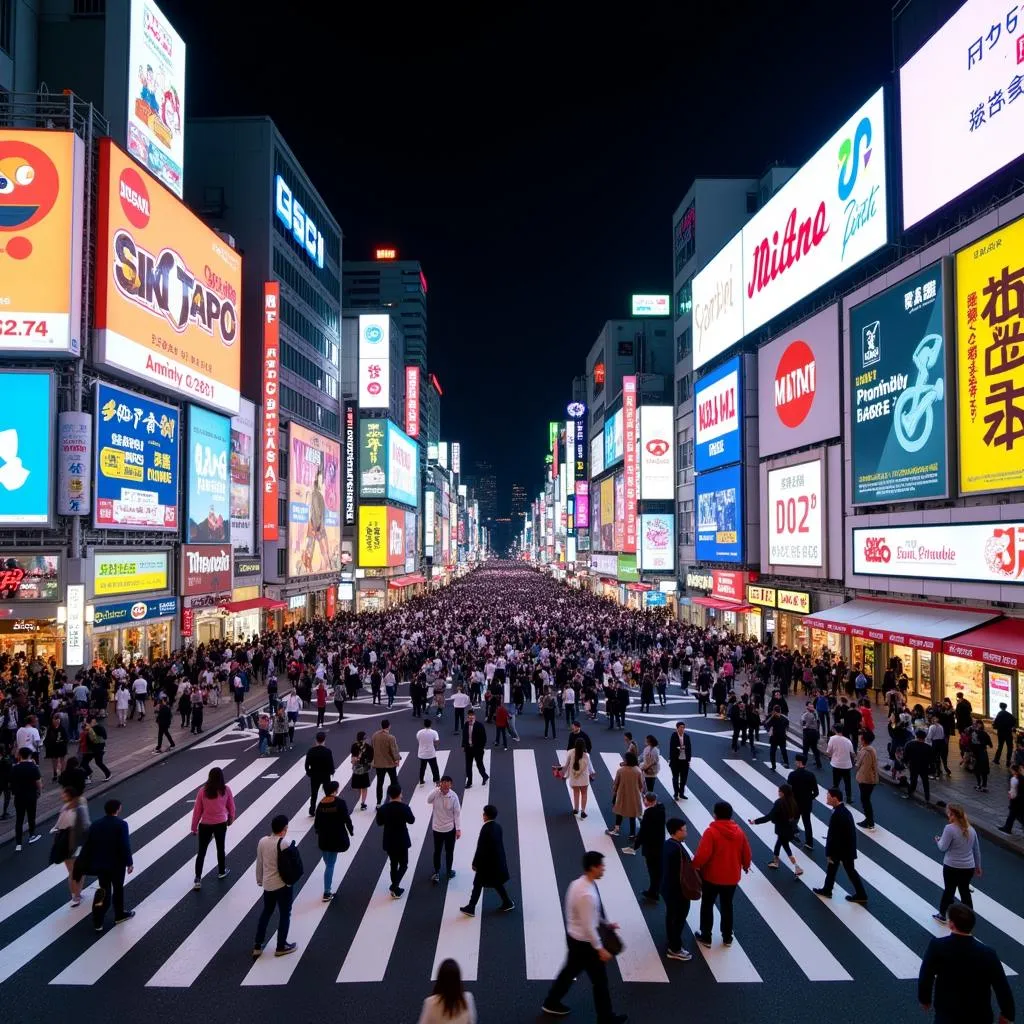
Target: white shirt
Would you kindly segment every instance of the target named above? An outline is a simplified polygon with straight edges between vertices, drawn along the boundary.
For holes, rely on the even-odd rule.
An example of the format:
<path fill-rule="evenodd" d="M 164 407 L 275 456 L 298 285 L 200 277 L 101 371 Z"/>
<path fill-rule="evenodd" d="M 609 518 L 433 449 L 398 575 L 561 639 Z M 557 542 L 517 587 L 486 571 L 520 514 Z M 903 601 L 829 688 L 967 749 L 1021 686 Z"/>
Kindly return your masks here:
<path fill-rule="evenodd" d="M 433 806 L 432 829 L 436 832 L 442 832 L 461 831 L 461 805 L 457 794 L 451 790 L 446 794 L 442 792 L 440 788 L 436 788 L 427 795 L 427 802 Z"/>
<path fill-rule="evenodd" d="M 145 679 L 141 677 L 137 677 L 132 684 L 132 692 L 138 697 L 144 697 L 147 693 L 148 689 L 148 685 Z"/>
<path fill-rule="evenodd" d="M 15 751 L 27 748 L 34 752 L 38 752 L 41 746 L 41 741 L 40 734 L 37 728 L 33 726 L 23 726 L 17 729 Z"/>
<path fill-rule="evenodd" d="M 575 693 L 572 687 L 566 687 L 563 693 L 563 704 L 574 705 L 575 703 Z"/>
<path fill-rule="evenodd" d="M 291 692 L 285 699 L 285 707 L 286 713 L 292 713 L 301 711 L 302 705 L 301 700 L 295 692 Z"/>
<path fill-rule="evenodd" d="M 468 707 L 471 702 L 468 694 L 461 692 L 456 692 L 452 699 L 453 706 L 457 709 L 464 709 Z"/>
<path fill-rule="evenodd" d="M 567 889 L 565 900 L 566 929 L 569 936 L 579 941 L 587 942 L 597 949 L 603 948 L 597 928 L 600 917 L 599 898 L 596 885 L 584 875 L 574 880 Z"/>
<path fill-rule="evenodd" d="M 423 728 L 418 731 L 416 735 L 418 743 L 418 757 L 426 759 L 434 758 L 437 752 L 436 747 L 439 742 L 439 734 L 433 728 Z"/>
<path fill-rule="evenodd" d="M 827 755 L 830 759 L 831 767 L 839 769 L 849 769 L 853 767 L 854 752 L 852 743 L 847 737 L 840 735 L 834 735 L 828 740 Z"/>
<path fill-rule="evenodd" d="M 128 710 L 131 700 L 131 695 L 126 688 L 118 688 L 115 694 L 115 701 L 117 710 Z"/>

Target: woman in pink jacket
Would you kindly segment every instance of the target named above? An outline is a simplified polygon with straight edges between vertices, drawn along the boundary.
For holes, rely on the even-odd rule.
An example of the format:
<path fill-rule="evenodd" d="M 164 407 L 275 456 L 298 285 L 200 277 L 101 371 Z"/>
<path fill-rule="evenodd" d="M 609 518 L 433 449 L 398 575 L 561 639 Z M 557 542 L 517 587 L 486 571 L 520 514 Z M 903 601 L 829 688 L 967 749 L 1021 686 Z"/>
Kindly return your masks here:
<path fill-rule="evenodd" d="M 191 832 L 198 835 L 198 851 L 195 864 L 195 878 L 193 890 L 200 891 L 204 859 L 211 840 L 215 840 L 216 844 L 219 878 L 224 879 L 228 873 L 225 850 L 226 829 L 235 819 L 235 805 L 231 789 L 226 785 L 222 769 L 214 766 L 210 771 L 206 783 L 198 790 L 194 805 Z"/>

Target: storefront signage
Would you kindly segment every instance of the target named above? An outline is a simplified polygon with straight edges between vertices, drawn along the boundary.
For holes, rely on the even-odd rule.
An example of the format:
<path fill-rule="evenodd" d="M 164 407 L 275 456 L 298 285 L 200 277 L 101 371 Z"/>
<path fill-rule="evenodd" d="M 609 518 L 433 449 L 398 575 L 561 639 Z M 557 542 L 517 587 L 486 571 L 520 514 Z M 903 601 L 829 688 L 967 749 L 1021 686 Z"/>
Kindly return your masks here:
<path fill-rule="evenodd" d="M 663 607 L 667 605 L 667 595 L 661 591 L 647 591 L 644 596 L 645 605 L 649 607 Z"/>
<path fill-rule="evenodd" d="M 181 616 L 180 631 L 183 638 L 191 638 L 194 634 L 194 621 L 195 611 L 190 607 L 181 609 Z"/>
<path fill-rule="evenodd" d="M 989 667 L 987 675 L 988 716 L 993 717 L 999 713 L 1001 704 L 1012 712 L 1014 707 L 1013 692 L 1013 674 L 997 671 Z"/>
<path fill-rule="evenodd" d="M 639 410 L 639 444 L 640 466 L 639 496 L 641 500 L 672 500 L 675 496 L 674 439 L 674 411 L 672 405 L 642 405 Z"/>
<path fill-rule="evenodd" d="M 1000 229 L 956 254 L 957 375 L 960 490 L 964 495 L 1024 489 L 1024 302 L 1021 293 L 1024 271 L 1024 218 Z"/>
<path fill-rule="evenodd" d="M 810 593 L 781 590 L 776 591 L 777 610 L 793 612 L 799 614 L 806 614 L 810 612 Z"/>
<path fill-rule="evenodd" d="M 709 592 L 713 589 L 713 577 L 711 573 L 704 573 L 694 570 L 687 570 L 685 584 L 688 589 L 702 590 Z"/>
<path fill-rule="evenodd" d="M 387 497 L 392 500 L 418 507 L 419 493 L 419 447 L 399 428 L 387 420 Z M 452 444 L 452 471 L 457 473 L 456 462 L 459 446 L 457 442 Z"/>
<path fill-rule="evenodd" d="M 340 444 L 291 421 L 288 427 L 289 450 L 288 511 L 288 576 L 294 578 L 340 569 L 341 522 Z"/>
<path fill-rule="evenodd" d="M 336 613 L 337 589 L 335 585 L 332 585 L 327 588 L 326 597 L 326 616 L 329 620 L 334 618 Z"/>
<path fill-rule="evenodd" d="M 776 591 L 774 588 L 751 585 L 748 585 L 746 589 L 746 603 L 772 608 L 776 607 Z"/>
<path fill-rule="evenodd" d="M 588 530 L 590 526 L 590 504 L 589 489 L 585 480 L 578 480 L 575 484 L 575 505 L 574 509 L 575 519 L 575 526 L 577 534 L 582 530 Z"/>
<path fill-rule="evenodd" d="M 424 493 L 424 553 L 426 558 L 433 559 L 435 546 L 436 491 L 428 488 Z"/>
<path fill-rule="evenodd" d="M 307 604 L 307 595 L 305 594 L 291 596 L 288 601 L 288 607 L 289 611 L 305 611 Z"/>
<path fill-rule="evenodd" d="M 7 602 L 37 601 L 56 602 L 60 599 L 60 556 L 56 554 L 28 553 L 24 554 L 3 554 L 0 558 L 0 600 Z"/>
<path fill-rule="evenodd" d="M 177 408 L 99 381 L 94 392 L 96 437 L 95 502 L 94 522 L 97 527 L 177 531 L 178 525 L 179 449 L 181 418 Z"/>
<path fill-rule="evenodd" d="M 359 408 L 364 409 L 388 409 L 390 405 L 390 332 L 391 320 L 389 314 L 360 314 L 359 319 Z"/>
<path fill-rule="evenodd" d="M 278 174 L 275 180 L 275 211 L 278 219 L 291 234 L 294 240 L 310 261 L 319 269 L 324 269 L 325 242 L 323 234 L 311 216 L 309 211 L 305 210 L 282 175 Z"/>
<path fill-rule="evenodd" d="M 50 626 L 46 621 L 31 619 L 0 619 L 0 634 L 27 635 L 42 633 L 49 630 Z"/>
<path fill-rule="evenodd" d="M 54 376 L 50 371 L 27 371 L 4 369 L 5 399 L 0 405 L 0 526 L 28 525 L 43 526 L 51 521 L 53 481 L 53 451 L 55 415 Z"/>
<path fill-rule="evenodd" d="M 57 444 L 57 482 L 56 511 L 58 515 L 71 516 L 83 516 L 89 513 L 91 500 L 92 422 L 91 414 L 79 412 L 65 412 L 59 414 Z"/>
<path fill-rule="evenodd" d="M 637 549 L 637 510 L 638 488 L 637 443 L 637 378 L 633 376 L 624 376 L 623 381 L 624 459 L 624 498 L 625 502 L 624 525 L 624 544 L 621 550 L 628 553 L 635 553 Z"/>
<path fill-rule="evenodd" d="M 279 376 L 280 372 L 279 323 L 280 285 L 276 282 L 263 282 L 263 347 L 261 428 L 262 442 L 261 474 L 262 488 L 262 537 L 264 541 L 278 542 L 280 527 L 278 513 L 279 491 Z"/>
<path fill-rule="evenodd" d="M 605 470 L 604 451 L 604 434 L 602 429 L 590 442 L 590 477 L 592 478 L 600 475 Z"/>
<path fill-rule="evenodd" d="M 590 557 L 590 567 L 595 573 L 614 576 L 618 573 L 618 561 L 615 555 L 592 553 Z"/>
<path fill-rule="evenodd" d="M 998 522 L 898 527 L 853 528 L 853 573 L 859 575 L 940 579 L 1005 584 L 1024 584 L 1024 521 L 1002 521 Z"/>
<path fill-rule="evenodd" d="M 155 600 L 144 600 L 107 605 L 99 605 L 94 608 L 93 619 L 94 628 L 135 623 L 157 619 L 176 618 L 178 611 L 178 599 L 173 597 Z"/>
<path fill-rule="evenodd" d="M 645 513 L 640 516 L 640 568 L 645 571 L 669 572 L 675 569 L 675 515 L 671 513 L 661 513 L 653 514 Z"/>
<path fill-rule="evenodd" d="M 958 657 L 1016 670 L 1024 670 L 1024 657 L 1011 653 L 989 650 L 980 645 L 975 645 L 959 641 L 946 641 L 943 645 L 944 653 L 951 656 Z"/>
<path fill-rule="evenodd" d="M 693 320 L 693 369 L 697 370 L 743 337 L 743 235 L 739 231 L 708 263 L 692 280 Z"/>
<path fill-rule="evenodd" d="M 953 390 L 949 368 L 950 342 L 944 314 L 944 265 L 941 260 L 849 310 L 851 463 L 854 504 L 876 504 L 944 497 L 949 493 L 947 442 L 947 397 Z"/>
<path fill-rule="evenodd" d="M 767 470 L 768 563 L 773 566 L 801 566 L 822 567 L 824 560 L 824 499 L 822 459 Z"/>
<path fill-rule="evenodd" d="M 635 554 L 624 555 L 617 556 L 617 564 L 616 575 L 619 580 L 625 582 L 637 582 L 639 579 L 639 570 L 637 564 L 637 558 Z"/>
<path fill-rule="evenodd" d="M 234 559 L 234 576 L 238 578 L 262 576 L 262 562 L 260 556 L 256 556 L 235 554 Z"/>
<path fill-rule="evenodd" d="M 213 543 L 230 541 L 230 496 L 229 489 L 230 419 L 195 405 L 190 405 L 188 416 L 188 517 L 186 538 L 189 543 Z"/>
<path fill-rule="evenodd" d="M 698 561 L 743 563 L 744 559 L 742 466 L 736 465 L 716 471 L 699 474 L 696 481 L 697 519 L 697 532 L 696 553 Z"/>
<path fill-rule="evenodd" d="M 355 483 L 356 461 L 356 407 L 354 402 L 346 401 L 344 405 L 344 457 L 345 463 L 344 486 L 344 526 L 352 526 L 355 522 L 356 488 Z"/>
<path fill-rule="evenodd" d="M 694 460 L 696 471 L 701 472 L 740 461 L 742 454 L 742 439 L 741 426 L 743 417 L 741 367 L 740 360 L 738 356 L 699 380 L 694 388 L 694 402 L 696 422 Z"/>
<path fill-rule="evenodd" d="M 461 474 L 461 442 L 451 442 L 451 472 L 457 475 Z"/>
<path fill-rule="evenodd" d="M 418 437 L 420 412 L 419 407 L 420 367 L 416 365 L 411 365 L 405 367 L 405 431 L 411 439 Z"/>
<path fill-rule="evenodd" d="M 65 666 L 82 666 L 84 662 L 85 606 L 85 584 L 69 584 L 67 588 L 65 633 Z"/>
<path fill-rule="evenodd" d="M 254 455 L 256 424 L 256 407 L 249 399 L 241 398 L 239 414 L 230 420 L 230 489 L 231 543 L 233 548 L 248 551 L 254 550 L 254 499 L 253 488 L 255 461 Z"/>
<path fill-rule="evenodd" d="M 182 596 L 187 596 L 224 593 L 232 590 L 232 550 L 230 545 L 181 545 L 181 574 L 180 579 Z"/>
<path fill-rule="evenodd" d="M 631 315 L 635 317 L 644 316 L 671 316 L 671 296 L 666 294 L 633 294 L 631 305 Z"/>
<path fill-rule="evenodd" d="M 147 552 L 141 550 L 106 553 L 95 553 L 93 561 L 93 583 L 92 592 L 95 597 L 102 597 L 165 590 L 170 586 L 169 555 L 166 551 Z"/>
<path fill-rule="evenodd" d="M 605 468 L 611 467 L 623 458 L 623 411 L 620 409 L 605 419 L 603 428 L 604 446 L 604 462 Z"/>
<path fill-rule="evenodd" d="M 744 598 L 744 590 L 747 579 L 747 573 L 736 571 L 712 570 L 712 595 L 720 599 L 734 601 L 738 603 L 742 602 Z"/>

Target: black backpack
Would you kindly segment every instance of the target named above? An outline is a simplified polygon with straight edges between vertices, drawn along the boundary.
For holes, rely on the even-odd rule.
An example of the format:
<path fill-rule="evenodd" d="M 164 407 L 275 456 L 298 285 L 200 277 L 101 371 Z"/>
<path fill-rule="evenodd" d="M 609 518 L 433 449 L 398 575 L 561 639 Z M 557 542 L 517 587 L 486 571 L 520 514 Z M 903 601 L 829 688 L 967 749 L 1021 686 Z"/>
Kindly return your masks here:
<path fill-rule="evenodd" d="M 290 886 L 296 884 L 305 872 L 300 853 L 293 840 L 287 848 L 282 848 L 283 839 L 279 839 L 277 846 L 278 856 L 278 872 L 285 884 Z"/>

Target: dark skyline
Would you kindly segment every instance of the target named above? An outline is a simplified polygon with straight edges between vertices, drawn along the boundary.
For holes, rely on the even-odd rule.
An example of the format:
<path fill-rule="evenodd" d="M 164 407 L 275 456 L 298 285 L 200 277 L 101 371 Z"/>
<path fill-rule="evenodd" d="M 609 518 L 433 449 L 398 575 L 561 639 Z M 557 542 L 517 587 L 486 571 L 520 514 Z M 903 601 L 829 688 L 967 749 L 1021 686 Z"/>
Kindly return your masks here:
<path fill-rule="evenodd" d="M 443 385 L 442 436 L 462 441 L 464 461 L 489 460 L 500 480 L 523 480 L 532 496 L 541 484 L 547 420 L 561 416 L 572 381 L 605 320 L 627 316 L 632 291 L 671 292 L 671 216 L 695 176 L 760 175 L 771 163 L 800 164 L 869 93 L 889 82 L 892 65 L 892 3 L 734 5 L 729 11 L 651 4 L 620 20 L 575 19 L 526 9 L 456 20 L 421 7 L 398 19 L 388 8 L 346 10 L 337 29 L 305 7 L 255 14 L 252 5 L 164 0 L 163 7 L 188 44 L 187 116 L 270 115 L 344 229 L 344 258 L 369 259 L 375 245 L 390 245 L 422 263 L 429 283 L 429 362 Z M 261 67 L 256 57 L 268 44 L 280 47 L 275 60 Z"/>

